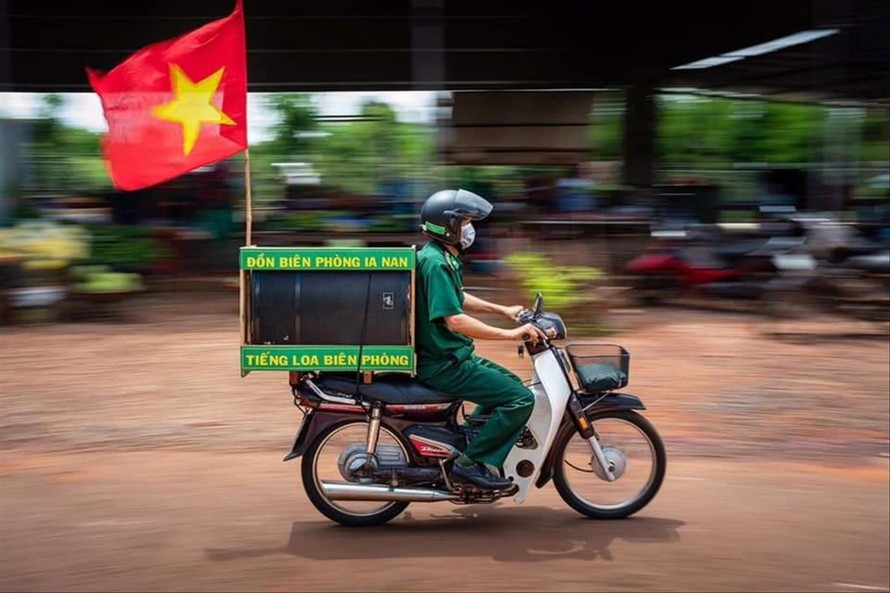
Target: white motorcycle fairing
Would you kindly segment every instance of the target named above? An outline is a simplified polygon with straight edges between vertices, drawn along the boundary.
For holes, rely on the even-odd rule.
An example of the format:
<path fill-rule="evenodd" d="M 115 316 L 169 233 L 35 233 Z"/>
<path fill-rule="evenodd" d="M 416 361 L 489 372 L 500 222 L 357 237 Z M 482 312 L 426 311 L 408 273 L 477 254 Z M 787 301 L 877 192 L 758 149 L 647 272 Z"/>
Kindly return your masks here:
<path fill-rule="evenodd" d="M 531 388 L 535 397 L 535 404 L 527 426 L 537 443 L 536 448 L 531 449 L 514 446 L 504 463 L 504 475 L 519 485 L 519 490 L 512 500 L 519 504 L 524 502 L 531 487 L 536 481 L 563 419 L 572 388 L 561 366 L 556 349 L 547 349 L 532 357 L 534 371 Z M 526 477 L 519 475 L 518 466 L 523 460 L 531 463 L 533 468 L 532 473 Z"/>

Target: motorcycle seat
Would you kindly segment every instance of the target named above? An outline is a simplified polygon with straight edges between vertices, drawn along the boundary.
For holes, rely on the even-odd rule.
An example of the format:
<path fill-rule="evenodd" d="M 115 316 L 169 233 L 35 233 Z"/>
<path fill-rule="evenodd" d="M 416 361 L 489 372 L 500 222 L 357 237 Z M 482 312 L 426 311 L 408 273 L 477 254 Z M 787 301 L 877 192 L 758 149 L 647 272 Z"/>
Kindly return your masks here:
<path fill-rule="evenodd" d="M 382 374 L 375 377 L 372 383 L 360 386 L 361 397 L 394 405 L 451 403 L 459 400 L 459 398 L 436 390 L 407 375 L 397 374 Z M 350 377 L 343 375 L 324 375 L 314 382 L 323 390 L 331 390 L 348 395 L 353 396 L 357 395 L 357 388 L 354 376 Z"/>

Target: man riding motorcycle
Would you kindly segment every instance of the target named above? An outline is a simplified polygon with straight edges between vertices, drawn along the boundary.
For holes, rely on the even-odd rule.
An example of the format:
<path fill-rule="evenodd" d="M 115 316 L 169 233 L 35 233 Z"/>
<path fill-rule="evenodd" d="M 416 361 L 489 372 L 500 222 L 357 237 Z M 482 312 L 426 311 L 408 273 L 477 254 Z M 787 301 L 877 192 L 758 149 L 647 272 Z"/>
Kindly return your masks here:
<path fill-rule="evenodd" d="M 431 240 L 417 253 L 416 304 L 416 350 L 418 359 L 417 374 L 419 380 L 445 393 L 452 393 L 480 406 L 480 411 L 491 416 L 460 457 L 455 460 L 450 473 L 454 480 L 471 483 L 482 489 L 495 490 L 510 488 L 513 483 L 491 470 L 501 467 L 530 417 L 534 402 L 533 394 L 514 373 L 474 353 L 474 339 L 537 342 L 544 334 L 531 323 L 512 329 L 501 329 L 487 324 L 467 313 L 496 313 L 514 321 L 524 308 L 520 306 L 502 306 L 471 295 L 463 291 L 463 264 L 460 258 L 472 244 L 475 237 L 472 221 L 486 218 L 494 208 L 488 201 L 469 191 L 459 189 L 437 191 L 426 200 L 421 210 L 421 230 Z"/>

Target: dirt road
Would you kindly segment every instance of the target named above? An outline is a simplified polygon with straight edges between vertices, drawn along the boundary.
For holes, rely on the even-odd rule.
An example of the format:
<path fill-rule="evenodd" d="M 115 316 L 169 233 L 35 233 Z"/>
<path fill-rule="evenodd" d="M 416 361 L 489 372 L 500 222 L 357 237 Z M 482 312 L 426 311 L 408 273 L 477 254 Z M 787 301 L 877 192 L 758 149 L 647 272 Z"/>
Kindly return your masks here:
<path fill-rule="evenodd" d="M 268 591 L 319 590 L 886 591 L 890 585 L 890 407 L 890 347 L 886 339 L 783 341 L 764 337 L 764 324 L 742 316 L 671 311 L 645 314 L 639 329 L 614 337 L 632 352 L 630 392 L 642 396 L 669 449 L 666 484 L 653 503 L 633 518 L 615 523 L 583 520 L 562 503 L 551 486 L 533 492 L 525 504 L 465 507 L 413 504 L 402 517 L 382 528 L 351 530 L 334 526 L 312 508 L 302 491 L 296 462 L 282 463 L 298 421 L 282 374 L 238 375 L 236 309 L 228 297 L 183 295 L 147 307 L 120 323 L 85 323 L 0 329 L 0 591 Z M 480 344 L 481 352 L 527 375 L 526 365 L 508 345 Z"/>

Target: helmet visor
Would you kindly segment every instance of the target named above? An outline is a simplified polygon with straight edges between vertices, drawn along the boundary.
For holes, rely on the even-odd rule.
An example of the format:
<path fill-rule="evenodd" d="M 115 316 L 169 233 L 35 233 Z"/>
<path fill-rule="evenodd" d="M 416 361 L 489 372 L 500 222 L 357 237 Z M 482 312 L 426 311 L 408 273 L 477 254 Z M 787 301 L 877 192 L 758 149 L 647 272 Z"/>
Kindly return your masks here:
<path fill-rule="evenodd" d="M 486 218 L 491 212 L 493 208 L 492 204 L 483 198 L 471 192 L 465 190 L 459 189 L 454 199 L 454 208 L 446 212 L 446 214 L 474 220 L 478 220 Z"/>

